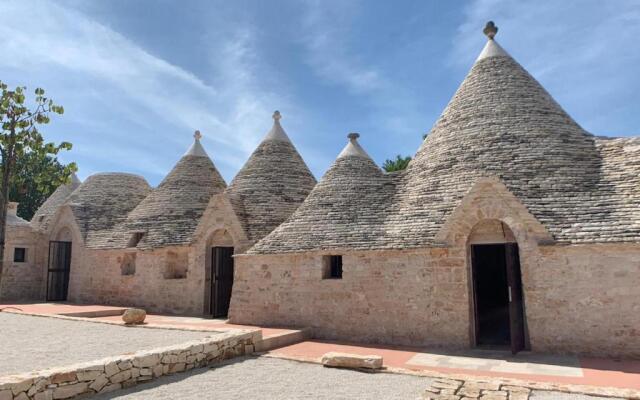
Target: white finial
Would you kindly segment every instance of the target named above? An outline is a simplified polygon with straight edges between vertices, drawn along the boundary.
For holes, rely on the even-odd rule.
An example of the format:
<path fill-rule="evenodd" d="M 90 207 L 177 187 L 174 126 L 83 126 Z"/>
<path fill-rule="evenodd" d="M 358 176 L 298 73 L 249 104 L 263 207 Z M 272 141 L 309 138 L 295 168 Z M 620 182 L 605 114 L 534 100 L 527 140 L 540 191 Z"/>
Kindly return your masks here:
<path fill-rule="evenodd" d="M 204 157 L 208 157 L 207 153 L 205 151 L 200 142 L 202 135 L 199 130 L 196 130 L 193 136 L 194 138 L 194 142 L 184 155 L 187 156 L 187 155 Z"/>
<path fill-rule="evenodd" d="M 356 156 L 361 157 L 370 158 L 366 152 L 360 145 L 357 140 L 360 136 L 359 133 L 349 133 L 347 136 L 349 141 L 345 147 L 338 156 L 337 158 L 341 158 L 349 156 Z"/>
<path fill-rule="evenodd" d="M 285 141 L 290 142 L 290 140 L 280 124 L 280 120 L 282 116 L 280 112 L 276 110 L 273 114 L 272 117 L 274 121 L 272 129 L 268 132 L 264 140 L 274 140 Z"/>

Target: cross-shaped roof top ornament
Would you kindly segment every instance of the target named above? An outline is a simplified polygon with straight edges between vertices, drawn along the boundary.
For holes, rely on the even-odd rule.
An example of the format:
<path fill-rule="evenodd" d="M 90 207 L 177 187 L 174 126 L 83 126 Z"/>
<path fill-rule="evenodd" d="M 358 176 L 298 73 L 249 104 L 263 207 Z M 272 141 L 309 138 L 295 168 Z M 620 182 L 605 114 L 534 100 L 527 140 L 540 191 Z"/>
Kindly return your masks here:
<path fill-rule="evenodd" d="M 273 116 L 272 116 L 274 120 L 275 121 L 279 121 L 282 117 L 280 112 L 276 110 L 275 112 L 274 110 Z"/>
<path fill-rule="evenodd" d="M 193 136 L 195 140 L 200 140 L 202 137 L 202 135 L 199 130 L 196 130 Z"/>

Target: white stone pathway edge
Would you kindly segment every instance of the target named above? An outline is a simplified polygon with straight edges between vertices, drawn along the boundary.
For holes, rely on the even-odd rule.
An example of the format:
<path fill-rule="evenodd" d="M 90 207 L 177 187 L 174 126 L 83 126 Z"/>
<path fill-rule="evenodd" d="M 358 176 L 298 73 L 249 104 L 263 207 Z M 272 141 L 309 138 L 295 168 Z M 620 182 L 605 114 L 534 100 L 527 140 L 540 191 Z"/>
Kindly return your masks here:
<path fill-rule="evenodd" d="M 41 400 L 66 399 L 82 395 L 84 397 L 98 393 L 103 393 L 125 388 L 163 376 L 213 364 L 226 359 L 253 353 L 255 349 L 254 345 L 261 340 L 261 331 L 230 330 L 223 333 L 218 333 L 212 338 L 207 338 L 185 342 L 181 344 L 137 352 L 132 354 L 122 355 L 61 367 L 56 367 L 38 371 L 0 377 L 0 400 Z"/>

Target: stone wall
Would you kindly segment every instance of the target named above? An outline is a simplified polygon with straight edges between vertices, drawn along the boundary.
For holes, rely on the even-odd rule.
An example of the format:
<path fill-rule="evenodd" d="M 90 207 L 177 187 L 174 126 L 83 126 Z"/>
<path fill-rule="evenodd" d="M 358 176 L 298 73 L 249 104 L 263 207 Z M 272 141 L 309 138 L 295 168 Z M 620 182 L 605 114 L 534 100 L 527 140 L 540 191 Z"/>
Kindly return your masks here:
<path fill-rule="evenodd" d="M 457 347 L 467 347 L 469 343 L 469 311 L 468 286 L 465 265 L 465 252 L 460 249 L 435 249 L 420 251 L 391 251 L 351 253 L 339 252 L 333 254 L 343 254 L 343 279 L 322 279 L 323 253 L 296 255 L 265 255 L 255 256 L 243 255 L 236 257 L 236 269 L 230 315 L 232 323 L 240 323 L 312 327 L 314 336 L 320 338 L 364 342 Z"/>
<path fill-rule="evenodd" d="M 72 256 L 68 300 L 72 302 L 102 304 L 143 308 L 149 312 L 200 316 L 207 313 L 208 291 L 210 280 L 211 246 L 234 246 L 236 252 L 244 251 L 248 245 L 237 223 L 233 224 L 218 210 L 212 205 L 207 211 L 196 232 L 193 245 L 187 246 L 172 246 L 154 250 L 140 250 L 135 248 L 106 250 L 85 248 L 71 213 L 61 213 L 50 236 L 55 239 L 60 231 L 70 232 L 71 236 L 67 239 L 72 241 Z M 177 269 L 180 273 L 174 274 Z"/>
<path fill-rule="evenodd" d="M 78 396 L 86 397 L 92 394 L 109 392 L 152 380 L 161 376 L 181 372 L 216 363 L 222 360 L 253 353 L 255 344 L 260 338 L 260 332 L 240 331 L 221 333 L 216 336 L 188 342 L 178 345 L 146 351 L 140 351 L 130 355 L 122 355 L 70 366 L 5 377 L 0 377 L 0 400 L 44 400 L 72 398 Z"/>
<path fill-rule="evenodd" d="M 321 338 L 405 345 L 467 347 L 474 343 L 469 264 L 465 247 L 453 247 L 410 251 L 333 252 L 343 255 L 343 280 L 322 279 L 322 255 L 327 253 L 271 255 L 244 255 L 236 258 L 236 272 L 230 315 L 231 323 L 299 326 L 312 327 L 315 336 Z M 520 249 L 526 320 L 531 350 L 541 352 L 564 352 L 640 358 L 640 245 L 614 245 L 532 246 L 525 243 Z"/>
<path fill-rule="evenodd" d="M 42 299 L 44 287 L 46 280 L 46 250 L 39 243 L 39 236 L 27 225 L 8 225 L 6 231 L 6 240 L 2 278 L 0 289 L 0 301 L 21 301 Z M 26 248 L 26 262 L 14 262 L 14 248 Z"/>

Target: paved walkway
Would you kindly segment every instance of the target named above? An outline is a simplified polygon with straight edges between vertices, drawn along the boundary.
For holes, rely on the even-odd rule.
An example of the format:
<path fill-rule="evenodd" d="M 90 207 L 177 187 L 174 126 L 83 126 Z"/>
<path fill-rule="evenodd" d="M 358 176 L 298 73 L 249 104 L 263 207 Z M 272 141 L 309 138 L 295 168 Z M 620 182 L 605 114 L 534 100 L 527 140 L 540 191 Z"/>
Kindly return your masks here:
<path fill-rule="evenodd" d="M 602 400 L 606 398 L 545 391 L 528 391 L 521 388 L 504 387 L 498 390 L 482 393 L 482 389 L 472 389 L 470 385 L 456 384 L 456 391 L 460 392 L 460 396 L 445 394 L 453 389 L 438 389 L 434 387 L 451 385 L 451 382 L 423 377 L 400 374 L 378 373 L 367 373 L 350 370 L 327 368 L 312 364 L 264 357 L 249 357 L 229 361 L 207 370 L 200 370 L 162 378 L 150 383 L 96 397 L 95 400 L 136 400 L 151 399 L 155 400 L 174 399 L 197 400 L 204 398 L 214 398 L 218 400 L 253 399 L 275 400 L 288 399 L 341 400 L 397 400 L 431 399 L 442 400 L 462 400 L 462 393 L 469 395 L 468 399 L 477 398 L 476 392 L 487 400 L 550 400 L 554 399 L 571 400 Z"/>
<path fill-rule="evenodd" d="M 443 378 L 453 378 L 461 381 L 488 378 L 505 383 L 511 380 L 520 384 L 530 383 L 530 388 L 568 388 L 572 385 L 595 388 L 586 392 L 601 393 L 597 387 L 611 387 L 629 391 L 640 400 L 640 361 L 587 358 L 582 357 L 541 355 L 524 352 L 514 356 L 507 352 L 473 350 L 455 353 L 451 352 L 429 351 L 424 349 L 346 344 L 313 340 L 309 340 L 278 348 L 269 352 L 267 356 L 297 360 L 316 362 L 327 352 L 334 351 L 367 355 L 371 354 L 383 356 L 385 367 L 391 370 Z M 223 320 L 181 316 L 147 315 L 147 326 L 191 330 L 220 331 L 231 328 L 262 329 L 263 338 L 285 336 L 299 331 L 294 330 L 230 324 Z M 9 307 L 11 312 L 17 309 L 27 313 L 68 315 L 67 316 L 90 316 L 94 319 L 117 324 L 123 323 L 120 318 L 123 308 L 102 306 L 42 303 L 38 304 L 0 304 L 0 308 Z"/>
<path fill-rule="evenodd" d="M 369 355 L 379 355 L 383 357 L 385 366 L 412 371 L 422 371 L 445 375 L 479 377 L 502 378 L 567 385 L 581 385 L 611 387 L 640 390 L 640 361 L 619 361 L 608 359 L 600 359 L 569 356 L 549 356 L 523 352 L 513 356 L 508 352 L 473 350 L 462 353 L 429 352 L 424 349 L 359 345 L 349 345 L 322 341 L 310 340 L 273 350 L 268 353 L 273 356 L 308 361 L 317 361 L 326 353 L 332 351 Z"/>

